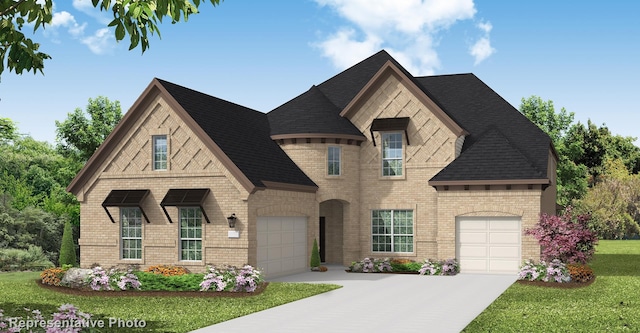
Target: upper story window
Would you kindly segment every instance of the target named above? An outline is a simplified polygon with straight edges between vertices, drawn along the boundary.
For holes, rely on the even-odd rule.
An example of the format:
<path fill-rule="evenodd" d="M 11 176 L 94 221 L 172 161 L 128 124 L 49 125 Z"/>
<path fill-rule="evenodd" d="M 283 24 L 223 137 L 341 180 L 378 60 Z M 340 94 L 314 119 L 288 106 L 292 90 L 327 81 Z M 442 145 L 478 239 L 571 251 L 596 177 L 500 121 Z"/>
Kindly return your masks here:
<path fill-rule="evenodd" d="M 167 135 L 158 135 L 152 137 L 153 143 L 153 170 L 167 170 Z"/>
<path fill-rule="evenodd" d="M 382 133 L 382 176 L 402 176 L 403 170 L 403 140 L 401 132 Z"/>
<path fill-rule="evenodd" d="M 337 176 L 341 175 L 341 147 L 337 146 L 328 146 L 327 169 L 327 174 L 330 176 Z"/>

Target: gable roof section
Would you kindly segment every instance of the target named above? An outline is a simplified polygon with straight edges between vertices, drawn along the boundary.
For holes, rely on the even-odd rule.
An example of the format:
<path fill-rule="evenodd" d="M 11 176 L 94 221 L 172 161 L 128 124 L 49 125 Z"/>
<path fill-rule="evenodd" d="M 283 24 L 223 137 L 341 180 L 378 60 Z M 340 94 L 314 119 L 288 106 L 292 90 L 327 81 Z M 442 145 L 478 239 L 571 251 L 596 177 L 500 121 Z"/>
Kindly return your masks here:
<path fill-rule="evenodd" d="M 98 168 L 111 151 L 116 148 L 117 140 L 113 137 L 121 137 L 131 129 L 136 118 L 143 112 L 152 96 L 159 94 L 216 156 L 246 189 L 250 193 L 258 189 L 269 187 L 281 187 L 286 184 L 285 188 L 306 191 L 316 191 L 317 186 L 289 157 L 269 136 L 269 125 L 266 114 L 159 79 L 154 79 L 125 116 L 68 187 L 67 190 L 76 194 L 79 189 Z"/>
<path fill-rule="evenodd" d="M 507 159 L 502 179 L 546 179 L 549 155 L 549 151 L 552 147 L 550 137 L 540 129 L 473 74 L 459 74 L 415 78 L 421 85 L 444 110 L 453 119 L 470 133 L 465 139 L 460 156 L 431 180 L 441 183 L 445 181 L 478 180 L 495 180 L 499 178 L 492 167 L 486 167 L 478 171 L 478 156 L 465 157 L 466 153 L 476 154 L 480 151 L 488 153 L 496 147 L 496 139 L 489 135 L 491 129 L 497 129 L 506 140 L 499 145 L 509 154 L 502 152 L 493 152 Z M 526 159 L 530 167 L 519 170 Z M 492 160 L 497 163 L 492 156 L 486 156 L 486 160 Z M 466 170 L 475 170 L 471 176 Z M 481 139 L 488 134 L 486 140 Z"/>
<path fill-rule="evenodd" d="M 256 187 L 267 187 L 263 181 L 313 187 L 317 188 L 316 184 L 309 178 L 302 171 L 276 143 L 271 140 L 269 135 L 270 131 L 267 115 L 261 112 L 254 110 L 165 81 L 157 79 L 160 83 L 215 143 L 219 146 L 222 151 L 252 183 Z"/>

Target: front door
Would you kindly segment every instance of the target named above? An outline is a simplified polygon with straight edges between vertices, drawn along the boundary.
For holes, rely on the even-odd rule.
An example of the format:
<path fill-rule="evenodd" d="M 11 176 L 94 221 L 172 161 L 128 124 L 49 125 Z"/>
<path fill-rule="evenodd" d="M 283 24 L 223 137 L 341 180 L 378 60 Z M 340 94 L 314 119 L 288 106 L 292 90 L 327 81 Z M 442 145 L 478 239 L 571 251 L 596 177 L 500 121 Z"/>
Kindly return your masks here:
<path fill-rule="evenodd" d="M 321 262 L 325 262 L 325 228 L 326 226 L 325 221 L 325 217 L 320 217 L 319 224 L 319 253 Z"/>

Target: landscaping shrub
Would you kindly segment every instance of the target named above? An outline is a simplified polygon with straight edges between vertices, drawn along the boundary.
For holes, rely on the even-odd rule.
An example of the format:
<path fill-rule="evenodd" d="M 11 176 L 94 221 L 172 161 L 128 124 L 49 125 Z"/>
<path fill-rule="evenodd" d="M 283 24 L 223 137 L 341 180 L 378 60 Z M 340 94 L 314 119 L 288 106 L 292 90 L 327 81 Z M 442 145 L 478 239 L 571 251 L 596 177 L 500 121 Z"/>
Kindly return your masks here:
<path fill-rule="evenodd" d="M 456 259 L 450 259 L 437 261 L 433 261 L 427 258 L 418 271 L 420 275 L 455 275 L 459 273 L 459 265 Z"/>
<path fill-rule="evenodd" d="M 393 259 L 390 263 L 393 272 L 418 272 L 422 265 L 423 264 L 407 259 Z"/>
<path fill-rule="evenodd" d="M 27 250 L 19 249 L 0 249 L 0 271 L 14 271 L 37 270 L 41 270 L 55 266 L 49 261 L 41 248 L 37 246 L 30 245 Z"/>
<path fill-rule="evenodd" d="M 389 258 L 382 258 L 384 259 L 376 258 L 365 258 L 361 261 L 357 262 L 352 262 L 349 268 L 352 272 L 368 273 L 387 272 L 392 272 L 393 270 Z"/>
<path fill-rule="evenodd" d="M 123 272 L 116 269 L 110 269 L 108 272 L 98 265 L 92 269 L 93 273 L 89 276 L 90 282 L 90 286 L 94 291 L 109 290 L 114 290 L 116 286 L 121 290 L 136 289 L 140 289 L 141 284 L 136 275 L 130 270 Z"/>
<path fill-rule="evenodd" d="M 537 264 L 530 260 L 525 261 L 524 265 L 522 266 L 518 275 L 518 280 L 552 282 L 565 283 L 571 281 L 571 276 L 568 267 L 558 259 L 555 259 L 548 263 L 542 261 Z"/>
<path fill-rule="evenodd" d="M 317 241 L 318 240 L 314 239 L 310 261 L 310 267 L 314 268 L 315 267 L 319 267 L 321 264 Z"/>
<path fill-rule="evenodd" d="M 75 245 L 73 239 L 73 235 L 71 223 L 67 220 L 65 223 L 60 251 L 59 260 L 59 266 L 66 265 L 66 264 L 75 266 L 77 263 L 77 259 L 75 249 Z"/>
<path fill-rule="evenodd" d="M 44 270 L 40 275 L 40 276 L 42 283 L 55 286 L 60 286 L 60 282 L 66 271 L 66 270 L 62 268 L 55 267 L 53 268 L 49 268 Z"/>
<path fill-rule="evenodd" d="M 263 280 L 262 273 L 248 264 L 239 269 L 233 266 L 227 266 L 226 268 L 220 269 L 214 266 L 209 267 L 209 273 L 205 275 L 200 285 L 200 291 L 206 291 L 211 289 L 215 289 L 215 291 L 254 292 Z"/>
<path fill-rule="evenodd" d="M 189 270 L 185 268 L 180 266 L 164 265 L 155 265 L 149 267 L 144 271 L 156 274 L 160 274 L 166 276 L 176 276 L 188 274 L 191 272 Z"/>
<path fill-rule="evenodd" d="M 200 290 L 200 284 L 203 280 L 204 274 L 198 274 L 168 275 L 158 274 L 147 272 L 134 272 L 141 284 L 141 290 L 174 291 L 196 291 Z"/>
<path fill-rule="evenodd" d="M 593 256 L 597 242 L 597 237 L 587 226 L 589 219 L 589 215 L 583 215 L 573 216 L 571 207 L 567 207 L 561 216 L 542 214 L 538 222 L 535 227 L 525 231 L 525 234 L 530 235 L 536 238 L 542 247 L 541 260 L 548 262 L 557 259 L 565 263 L 575 263 L 586 264 Z"/>
<path fill-rule="evenodd" d="M 572 281 L 577 282 L 584 283 L 589 281 L 594 278 L 594 273 L 590 266 L 585 265 L 573 264 L 568 264 L 567 267 L 569 271 Z"/>

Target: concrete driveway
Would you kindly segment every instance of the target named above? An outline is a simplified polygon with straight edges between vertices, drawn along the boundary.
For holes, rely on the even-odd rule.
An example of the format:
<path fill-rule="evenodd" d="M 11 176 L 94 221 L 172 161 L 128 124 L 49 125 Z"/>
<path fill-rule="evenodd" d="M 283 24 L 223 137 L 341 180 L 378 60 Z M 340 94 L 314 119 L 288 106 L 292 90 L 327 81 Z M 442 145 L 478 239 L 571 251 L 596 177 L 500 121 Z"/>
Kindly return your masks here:
<path fill-rule="evenodd" d="M 298 274 L 270 280 L 285 282 L 329 283 L 342 285 L 343 288 L 200 329 L 193 332 L 203 333 L 208 332 L 224 333 L 257 331 L 262 332 L 351 332 L 459 332 L 465 327 L 513 283 L 516 279 L 516 275 L 491 275 L 459 274 L 455 276 L 427 276 L 396 274 L 345 273 L 343 266 L 329 266 L 329 272 L 311 272 Z"/>

